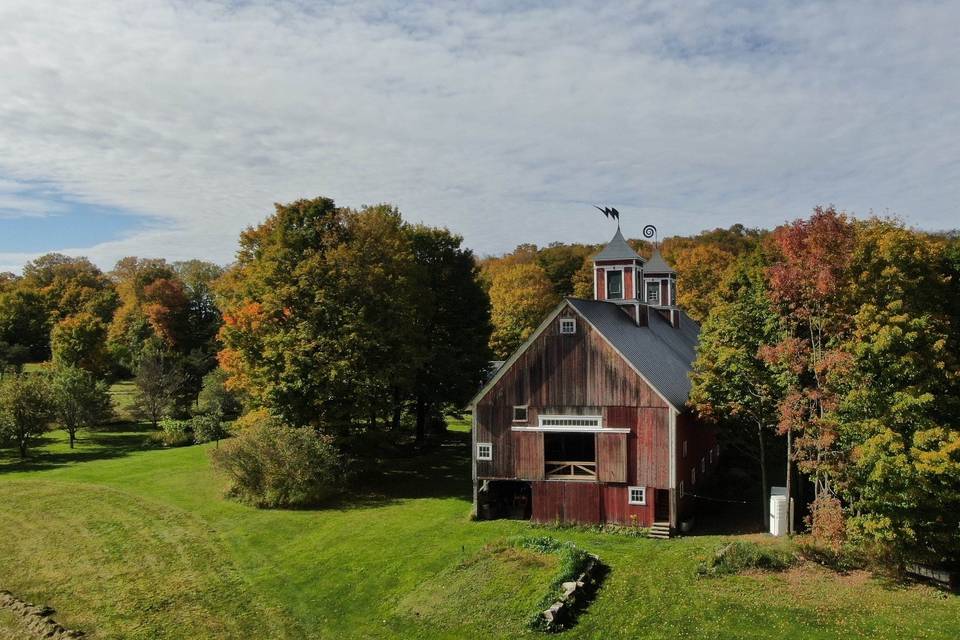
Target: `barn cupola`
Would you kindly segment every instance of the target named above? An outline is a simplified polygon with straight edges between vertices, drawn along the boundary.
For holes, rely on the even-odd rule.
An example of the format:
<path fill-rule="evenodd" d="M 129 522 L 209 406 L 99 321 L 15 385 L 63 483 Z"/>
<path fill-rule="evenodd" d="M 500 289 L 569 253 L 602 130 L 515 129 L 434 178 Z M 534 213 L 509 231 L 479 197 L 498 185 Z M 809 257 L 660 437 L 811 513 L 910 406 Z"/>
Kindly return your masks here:
<path fill-rule="evenodd" d="M 617 231 L 609 243 L 593 258 L 594 272 L 594 300 L 611 302 L 622 306 L 637 323 L 641 324 L 639 305 L 641 294 L 641 277 L 644 263 L 644 259 L 631 248 L 624 238 L 618 224 Z"/>
<path fill-rule="evenodd" d="M 647 305 L 655 308 L 675 327 L 679 326 L 680 313 L 677 306 L 676 271 L 667 264 L 660 253 L 659 248 L 655 245 L 651 258 L 644 264 L 642 291 L 642 301 Z"/>

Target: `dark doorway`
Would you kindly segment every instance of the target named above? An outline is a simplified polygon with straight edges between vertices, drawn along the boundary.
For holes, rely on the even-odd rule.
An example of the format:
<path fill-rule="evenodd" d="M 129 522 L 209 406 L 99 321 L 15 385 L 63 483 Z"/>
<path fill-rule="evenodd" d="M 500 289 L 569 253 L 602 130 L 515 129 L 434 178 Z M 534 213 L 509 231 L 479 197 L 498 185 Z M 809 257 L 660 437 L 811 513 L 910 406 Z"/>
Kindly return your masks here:
<path fill-rule="evenodd" d="M 482 485 L 478 495 L 477 515 L 479 520 L 506 519 L 530 520 L 532 511 L 531 488 L 529 482 L 502 480 L 491 480 Z"/>
<path fill-rule="evenodd" d="M 667 522 L 670 518 L 669 490 L 663 489 L 656 489 L 654 499 L 654 519 L 658 522 Z"/>
<path fill-rule="evenodd" d="M 544 456 L 546 477 L 554 479 L 592 479 L 596 477 L 596 439 L 594 433 L 558 432 L 546 432 L 544 436 Z"/>

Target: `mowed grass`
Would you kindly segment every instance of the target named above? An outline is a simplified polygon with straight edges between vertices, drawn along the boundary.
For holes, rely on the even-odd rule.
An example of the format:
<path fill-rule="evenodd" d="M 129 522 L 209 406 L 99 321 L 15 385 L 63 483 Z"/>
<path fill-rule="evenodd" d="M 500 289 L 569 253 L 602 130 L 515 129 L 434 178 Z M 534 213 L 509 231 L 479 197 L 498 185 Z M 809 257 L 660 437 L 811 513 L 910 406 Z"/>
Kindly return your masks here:
<path fill-rule="evenodd" d="M 55 606 L 60 623 L 87 631 L 91 638 L 511 638 L 540 636 L 524 626 L 555 568 L 553 558 L 507 548 L 504 542 L 511 534 L 547 534 L 573 541 L 600 556 L 612 569 L 597 598 L 572 630 L 562 633 L 562 638 L 960 638 L 960 599 L 924 586 L 892 585 L 859 573 L 845 577 L 808 564 L 784 574 L 762 574 L 703 579 L 695 577 L 696 565 L 727 538 L 716 536 L 689 537 L 665 542 L 569 529 L 541 529 L 519 521 L 474 522 L 469 519 L 469 434 L 460 424 L 434 452 L 386 458 L 363 481 L 364 489 L 335 507 L 315 510 L 262 512 L 222 498 L 223 482 L 210 468 L 208 446 L 167 449 L 148 448 L 146 432 L 129 428 L 83 435 L 75 451 L 66 449 L 64 433 L 54 432 L 28 464 L 18 463 L 9 451 L 0 452 L 0 587 L 31 601 Z M 0 636 L 18 637 L 9 622 L 0 617 Z"/>

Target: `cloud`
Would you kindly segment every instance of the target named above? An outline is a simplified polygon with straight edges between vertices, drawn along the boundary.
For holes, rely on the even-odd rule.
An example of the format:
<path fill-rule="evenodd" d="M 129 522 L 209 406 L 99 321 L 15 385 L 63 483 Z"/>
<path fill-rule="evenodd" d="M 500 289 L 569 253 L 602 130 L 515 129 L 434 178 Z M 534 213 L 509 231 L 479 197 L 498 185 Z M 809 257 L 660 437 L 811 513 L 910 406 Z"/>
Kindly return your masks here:
<path fill-rule="evenodd" d="M 768 226 L 805 213 L 816 203 L 833 203 L 860 213 L 890 210 L 923 227 L 954 227 L 960 195 L 960 78 L 955 71 L 955 35 L 960 9 L 955 3 L 785 3 L 722 2 L 557 4 L 211 2 L 8 0 L 0 8 L 0 175 L 16 181 L 44 181 L 74 199 L 163 220 L 126 237 L 84 247 L 50 247 L 86 253 L 106 267 L 125 253 L 230 260 L 240 230 L 270 214 L 273 202 L 325 194 L 348 206 L 392 201 L 411 219 L 449 226 L 481 253 L 504 251 L 521 242 L 604 241 L 611 233 L 588 205 L 598 201 L 619 207 L 628 236 L 652 221 L 667 235 L 736 223 Z M 43 212 L 42 199 L 19 202 L 0 186 L 0 207 L 25 214 Z M 16 264 L 21 254 L 0 254 L 0 264 Z"/>

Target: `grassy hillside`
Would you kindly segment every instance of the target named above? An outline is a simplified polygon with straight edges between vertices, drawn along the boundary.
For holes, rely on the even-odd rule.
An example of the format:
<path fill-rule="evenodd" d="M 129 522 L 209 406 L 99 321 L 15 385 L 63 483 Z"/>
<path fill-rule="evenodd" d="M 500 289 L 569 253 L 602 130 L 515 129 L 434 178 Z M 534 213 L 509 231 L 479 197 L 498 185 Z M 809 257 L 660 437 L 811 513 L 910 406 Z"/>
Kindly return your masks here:
<path fill-rule="evenodd" d="M 86 435 L 73 453 L 66 448 L 64 434 L 54 432 L 28 465 L 0 451 L 0 587 L 56 608 L 61 623 L 86 630 L 95 638 L 369 638 L 538 637 L 523 625 L 554 569 L 551 558 L 504 548 L 505 537 L 532 529 L 522 522 L 470 522 L 469 517 L 468 433 L 454 432 L 433 455 L 382 461 L 379 473 L 366 478 L 362 494 L 331 508 L 309 511 L 259 511 L 222 499 L 222 481 L 211 472 L 206 446 L 167 450 L 144 448 L 147 433 L 129 428 Z M 568 638 L 767 638 L 954 638 L 960 636 L 960 599 L 926 587 L 889 585 L 860 574 L 841 576 L 808 565 L 783 574 L 696 579 L 696 564 L 725 538 L 713 536 L 691 537 L 666 542 L 567 530 L 550 534 L 570 539 L 601 556 L 612 568 L 604 588 Z M 0 616 L 0 638 L 17 635 Z"/>

